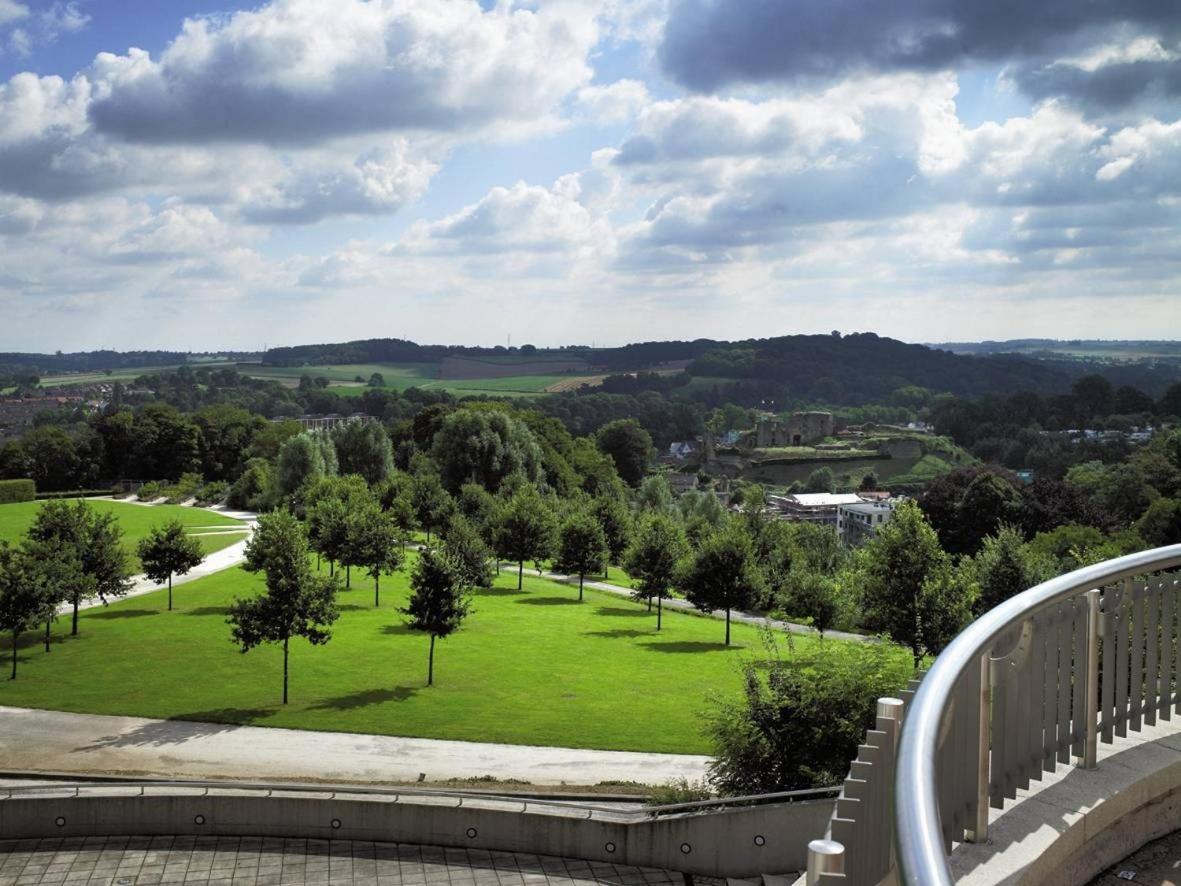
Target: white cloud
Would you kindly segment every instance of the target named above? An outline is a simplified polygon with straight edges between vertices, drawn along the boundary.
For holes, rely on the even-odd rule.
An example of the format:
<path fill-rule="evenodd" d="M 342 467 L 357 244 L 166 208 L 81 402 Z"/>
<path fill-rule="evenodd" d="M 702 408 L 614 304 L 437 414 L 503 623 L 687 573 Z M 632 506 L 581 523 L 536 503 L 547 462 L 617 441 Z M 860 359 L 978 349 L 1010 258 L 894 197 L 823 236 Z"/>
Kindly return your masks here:
<path fill-rule="evenodd" d="M 583 87 L 577 94 L 578 104 L 591 118 L 601 123 L 610 124 L 628 121 L 636 115 L 649 101 L 648 90 L 642 82 L 631 79 L 623 79 L 607 85 Z"/>
<path fill-rule="evenodd" d="M 29 15 L 29 10 L 27 6 L 15 0 L 0 0 L 0 25 L 4 25 L 27 18 Z"/>
<path fill-rule="evenodd" d="M 598 35 L 593 15 L 576 4 L 552 3 L 530 11 L 503 3 L 485 12 L 475 0 L 378 2 L 358 0 L 274 0 L 257 10 L 237 12 L 223 19 L 190 19 L 158 60 L 135 48 L 123 56 L 101 53 L 90 72 L 97 89 L 90 115 L 100 129 L 134 141 L 190 143 L 240 141 L 289 145 L 313 144 L 351 134 L 419 130 L 450 132 L 543 123 L 567 94 L 588 82 L 592 74 L 586 58 Z"/>
<path fill-rule="evenodd" d="M 1141 62 L 1164 62 L 1177 60 L 1179 53 L 1167 49 L 1162 43 L 1159 37 L 1142 35 L 1122 41 L 1098 45 L 1078 54 L 1061 58 L 1052 63 L 1050 67 L 1069 67 L 1089 73 L 1094 73 L 1100 69 L 1114 65 L 1123 65 Z"/>

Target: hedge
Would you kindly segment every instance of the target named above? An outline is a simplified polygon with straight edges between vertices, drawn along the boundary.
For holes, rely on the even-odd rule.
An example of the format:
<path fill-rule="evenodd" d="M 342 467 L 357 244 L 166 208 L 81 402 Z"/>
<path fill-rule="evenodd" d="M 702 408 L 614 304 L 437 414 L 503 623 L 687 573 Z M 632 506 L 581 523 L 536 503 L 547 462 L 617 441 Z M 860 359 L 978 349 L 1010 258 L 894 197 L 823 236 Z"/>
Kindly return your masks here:
<path fill-rule="evenodd" d="M 0 504 L 18 502 L 33 501 L 36 497 L 36 489 L 34 481 L 30 479 L 14 479 L 12 480 L 0 480 Z"/>

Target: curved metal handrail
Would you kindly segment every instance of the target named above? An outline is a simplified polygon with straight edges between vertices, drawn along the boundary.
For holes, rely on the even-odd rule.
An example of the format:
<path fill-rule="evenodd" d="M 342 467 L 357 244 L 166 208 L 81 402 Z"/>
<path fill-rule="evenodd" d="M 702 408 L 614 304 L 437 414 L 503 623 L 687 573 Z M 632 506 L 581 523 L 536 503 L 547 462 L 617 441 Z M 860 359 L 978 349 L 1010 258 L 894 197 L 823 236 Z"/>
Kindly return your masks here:
<path fill-rule="evenodd" d="M 894 789 L 895 839 L 901 882 L 925 886 L 951 886 L 953 880 L 941 830 L 936 762 L 941 725 L 958 679 L 969 668 L 978 666 L 979 659 L 1002 635 L 1036 613 L 1078 593 L 1136 576 L 1181 566 L 1181 544 L 1120 557 L 1062 575 L 1034 587 L 998 605 L 965 628 L 938 657 L 924 678 L 905 716 L 899 746 Z"/>

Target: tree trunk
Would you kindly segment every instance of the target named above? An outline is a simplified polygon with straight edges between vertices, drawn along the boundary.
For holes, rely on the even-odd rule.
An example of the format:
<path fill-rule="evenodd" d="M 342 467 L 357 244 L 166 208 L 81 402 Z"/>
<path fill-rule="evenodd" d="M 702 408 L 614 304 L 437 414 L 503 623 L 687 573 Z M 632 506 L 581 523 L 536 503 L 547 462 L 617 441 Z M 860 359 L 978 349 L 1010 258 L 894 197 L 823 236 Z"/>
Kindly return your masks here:
<path fill-rule="evenodd" d="M 662 596 L 657 596 L 657 629 L 658 633 L 661 629 L 662 621 Z"/>
<path fill-rule="evenodd" d="M 583 592 L 584 578 L 584 574 L 580 572 L 579 577 L 579 602 L 583 601 Z"/>
<path fill-rule="evenodd" d="M 433 685 L 433 657 L 435 645 L 435 635 L 431 633 L 428 661 L 428 686 Z"/>
<path fill-rule="evenodd" d="M 379 606 L 379 593 L 380 571 L 375 574 L 375 608 Z"/>
<path fill-rule="evenodd" d="M 652 595 L 647 595 L 647 609 L 648 613 L 652 613 L 652 602 L 653 598 Z"/>
<path fill-rule="evenodd" d="M 335 560 L 331 559 L 329 560 L 330 566 L 330 577 L 334 577 L 335 573 Z"/>
<path fill-rule="evenodd" d="M 15 680 L 17 675 L 17 664 L 18 656 L 17 643 L 19 636 L 19 632 L 14 630 L 12 633 L 12 668 L 11 679 Z"/>
<path fill-rule="evenodd" d="M 351 564 L 346 564 L 346 589 L 351 589 Z"/>
<path fill-rule="evenodd" d="M 523 586 L 523 560 L 519 560 L 518 586 L 517 590 L 521 590 Z"/>
<path fill-rule="evenodd" d="M 168 577 L 168 611 L 172 611 L 173 606 L 172 595 L 172 574 L 170 573 Z"/>
<path fill-rule="evenodd" d="M 45 651 L 48 654 L 51 650 L 50 646 L 51 640 L 51 628 L 53 620 L 52 616 L 47 619 L 45 626 L 45 635 L 44 639 Z"/>
<path fill-rule="evenodd" d="M 78 633 L 78 625 L 80 602 L 80 595 L 75 593 L 72 601 L 73 605 L 72 624 L 72 629 L 71 634 L 76 637 Z"/>
<path fill-rule="evenodd" d="M 285 706 L 288 702 L 289 663 L 288 665 L 289 642 L 289 638 L 284 638 L 283 645 L 283 682 L 282 702 Z"/>
<path fill-rule="evenodd" d="M 726 647 L 730 645 L 730 619 L 731 611 L 728 607 L 726 610 L 726 622 L 725 643 Z"/>

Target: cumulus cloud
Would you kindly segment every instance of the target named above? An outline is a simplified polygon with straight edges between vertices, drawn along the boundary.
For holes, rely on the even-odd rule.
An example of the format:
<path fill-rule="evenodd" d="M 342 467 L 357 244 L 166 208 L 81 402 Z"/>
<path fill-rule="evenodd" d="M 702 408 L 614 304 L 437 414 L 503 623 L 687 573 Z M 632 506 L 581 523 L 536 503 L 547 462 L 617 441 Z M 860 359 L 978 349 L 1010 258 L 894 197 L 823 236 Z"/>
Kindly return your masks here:
<path fill-rule="evenodd" d="M 291 169 L 282 178 L 247 188 L 241 199 L 244 217 L 250 222 L 262 224 L 305 224 L 340 215 L 372 215 L 392 213 L 423 194 L 439 165 L 433 160 L 413 154 L 408 139 L 396 139 L 384 148 L 367 151 L 347 165 L 328 161 Z"/>
<path fill-rule="evenodd" d="M 475 0 L 393 2 L 273 0 L 267 6 L 217 19 L 190 19 L 158 60 L 135 48 L 125 55 L 99 54 L 91 70 L 96 92 L 88 113 L 98 129 L 132 141 L 193 143 L 243 141 L 287 145 L 310 145 L 346 135 L 394 130 L 457 131 L 493 125 L 535 122 L 549 114 L 568 93 L 588 82 L 592 74 L 585 57 L 598 38 L 593 15 L 576 4 L 554 3 L 533 11 L 500 4 L 485 12 Z"/>
<path fill-rule="evenodd" d="M 623 79 L 610 84 L 584 87 L 577 94 L 577 102 L 583 112 L 598 122 L 610 124 L 628 121 L 649 102 L 648 90 L 642 82 L 631 79 Z"/>
<path fill-rule="evenodd" d="M 883 4 L 868 0 L 810 0 L 789 4 L 771 0 L 755 0 L 743 4 L 741 15 L 725 0 L 675 0 L 658 53 L 667 74 L 691 89 L 706 91 L 736 83 L 841 78 L 867 72 L 939 70 L 976 62 L 1014 62 L 1028 70 L 1016 81 L 1043 97 L 1052 81 L 1060 89 L 1067 78 L 1073 78 L 1077 92 L 1085 92 L 1083 81 L 1114 95 L 1113 87 L 1099 85 L 1108 72 L 1123 68 L 1125 77 L 1143 80 L 1148 72 L 1130 70 L 1141 64 L 1167 66 L 1168 74 L 1148 73 L 1150 80 L 1162 76 L 1175 83 L 1176 59 L 1148 61 L 1138 56 L 1092 69 L 1051 64 L 1057 59 L 1078 58 L 1080 46 L 1092 46 L 1098 36 L 1120 29 L 1134 31 L 1141 40 L 1155 40 L 1169 48 L 1181 40 L 1181 20 L 1172 4 L 1149 0 L 1098 0 L 1082 4 L 1069 0 L 997 5 L 959 0 L 904 0 Z"/>
<path fill-rule="evenodd" d="M 24 19 L 29 16 L 29 10 L 27 6 L 14 0 L 0 0 L 0 26 Z"/>
<path fill-rule="evenodd" d="M 84 29 L 91 19 L 75 2 L 57 2 L 35 14 L 24 4 L 11 0 L 0 0 L 0 28 L 18 22 L 8 34 L 6 40 L 7 48 L 19 56 L 28 57 L 36 46 L 53 43 L 62 33 L 71 33 Z"/>

